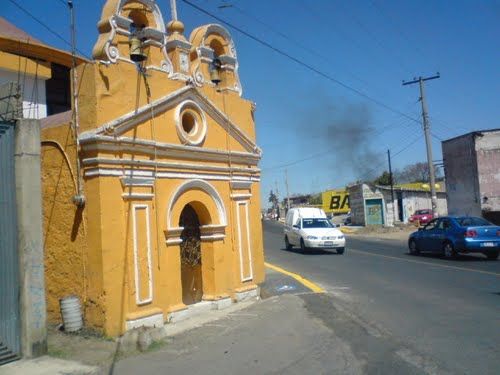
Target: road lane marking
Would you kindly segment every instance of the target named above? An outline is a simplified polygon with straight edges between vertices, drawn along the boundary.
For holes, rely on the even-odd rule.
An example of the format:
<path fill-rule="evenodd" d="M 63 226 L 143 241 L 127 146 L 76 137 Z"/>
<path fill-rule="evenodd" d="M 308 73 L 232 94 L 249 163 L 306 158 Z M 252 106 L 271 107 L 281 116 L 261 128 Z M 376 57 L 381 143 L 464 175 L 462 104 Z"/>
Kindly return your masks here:
<path fill-rule="evenodd" d="M 272 264 L 265 262 L 265 266 L 273 270 L 281 273 L 291 277 L 293 278 L 311 290 L 316 293 L 323 293 L 326 291 L 313 282 L 308 280 L 300 275 L 286 270 L 282 268 Z"/>
<path fill-rule="evenodd" d="M 351 252 L 358 253 L 371 256 L 380 257 L 396 260 L 405 261 L 407 262 L 423 264 L 431 266 L 444 268 L 457 270 L 464 271 L 473 272 L 491 275 L 496 276 L 500 276 L 500 273 L 492 272 L 488 271 L 478 270 L 462 267 L 445 265 L 415 260 L 402 258 L 398 257 L 372 253 L 366 251 L 350 249 L 347 251 Z"/>

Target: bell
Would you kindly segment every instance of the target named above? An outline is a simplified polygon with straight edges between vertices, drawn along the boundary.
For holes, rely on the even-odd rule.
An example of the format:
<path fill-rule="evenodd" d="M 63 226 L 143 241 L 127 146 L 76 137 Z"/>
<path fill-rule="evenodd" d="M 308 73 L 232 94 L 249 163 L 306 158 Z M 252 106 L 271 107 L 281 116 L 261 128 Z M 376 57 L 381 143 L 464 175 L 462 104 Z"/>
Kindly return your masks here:
<path fill-rule="evenodd" d="M 214 69 L 210 70 L 210 78 L 213 83 L 217 85 L 218 84 L 222 81 L 221 80 L 219 72 L 217 69 Z"/>
<path fill-rule="evenodd" d="M 210 78 L 213 83 L 217 85 L 221 82 L 220 73 L 219 71 L 222 65 L 221 61 L 217 58 L 215 58 L 210 65 Z"/>
<path fill-rule="evenodd" d="M 136 36 L 132 36 L 130 39 L 129 43 L 130 47 L 130 59 L 135 62 L 141 62 L 147 59 L 147 56 L 143 53 L 142 46 L 142 42 L 140 38 Z"/>

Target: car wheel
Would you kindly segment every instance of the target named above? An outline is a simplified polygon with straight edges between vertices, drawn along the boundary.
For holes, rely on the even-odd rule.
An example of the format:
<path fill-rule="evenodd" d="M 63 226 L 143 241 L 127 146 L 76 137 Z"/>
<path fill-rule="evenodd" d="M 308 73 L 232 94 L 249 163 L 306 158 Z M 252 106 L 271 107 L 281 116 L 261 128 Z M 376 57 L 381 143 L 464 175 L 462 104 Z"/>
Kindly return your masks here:
<path fill-rule="evenodd" d="M 499 256 L 499 252 L 497 251 L 493 252 L 486 253 L 487 258 L 491 260 L 496 260 Z"/>
<path fill-rule="evenodd" d="M 285 245 L 287 250 L 291 250 L 293 247 L 292 243 L 291 245 L 290 243 L 287 236 L 285 236 Z"/>
<path fill-rule="evenodd" d="M 420 250 L 418 248 L 415 240 L 410 240 L 409 245 L 409 253 L 412 255 L 418 255 L 420 254 Z"/>
<path fill-rule="evenodd" d="M 337 254 L 341 254 L 340 255 L 344 254 L 345 250 L 345 248 L 337 248 Z"/>
<path fill-rule="evenodd" d="M 457 254 L 456 250 L 454 249 L 453 244 L 449 242 L 445 242 L 443 246 L 443 253 L 446 258 L 451 259 L 456 258 Z"/>
<path fill-rule="evenodd" d="M 303 239 L 301 238 L 300 242 L 300 246 L 302 251 L 306 251 L 307 249 L 307 247 L 306 247 Z"/>

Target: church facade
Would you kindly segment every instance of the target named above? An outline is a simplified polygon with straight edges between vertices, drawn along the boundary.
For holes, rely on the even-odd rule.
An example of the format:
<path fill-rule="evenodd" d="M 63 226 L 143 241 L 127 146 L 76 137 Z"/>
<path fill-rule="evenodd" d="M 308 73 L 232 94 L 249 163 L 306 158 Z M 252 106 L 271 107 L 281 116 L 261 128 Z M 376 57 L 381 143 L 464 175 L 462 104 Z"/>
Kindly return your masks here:
<path fill-rule="evenodd" d="M 255 104 L 243 98 L 235 46 L 228 31 L 219 25 L 211 24 L 195 28 L 188 39 L 184 35 L 184 25 L 175 18 L 166 25 L 157 3 L 152 0 L 107 0 L 98 23 L 99 36 L 93 50 L 93 61 L 79 64 L 74 73 L 75 98 L 72 112 L 54 119 L 48 118 L 42 127 L 42 142 L 53 147 L 44 147 L 42 158 L 47 299 L 50 320 L 59 320 L 58 299 L 70 294 L 78 295 L 82 301 L 85 323 L 113 337 L 138 326 L 158 326 L 181 318 L 190 310 L 199 306 L 216 309 L 258 294 L 258 285 L 264 281 L 264 260 L 260 210 L 260 171 L 258 166 L 262 153 L 256 143 L 254 116 Z"/>

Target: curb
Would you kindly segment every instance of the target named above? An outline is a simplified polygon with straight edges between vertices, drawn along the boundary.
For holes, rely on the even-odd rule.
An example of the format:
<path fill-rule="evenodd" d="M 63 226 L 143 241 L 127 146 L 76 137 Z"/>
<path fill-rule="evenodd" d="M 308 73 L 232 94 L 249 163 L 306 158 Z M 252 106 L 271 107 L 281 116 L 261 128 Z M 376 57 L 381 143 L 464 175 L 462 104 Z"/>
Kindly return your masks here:
<path fill-rule="evenodd" d="M 326 291 L 325 290 L 313 282 L 307 279 L 300 275 L 286 270 L 282 268 L 272 264 L 265 262 L 265 266 L 275 271 L 291 277 L 315 293 L 323 293 Z"/>

